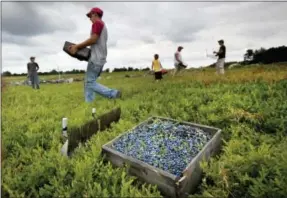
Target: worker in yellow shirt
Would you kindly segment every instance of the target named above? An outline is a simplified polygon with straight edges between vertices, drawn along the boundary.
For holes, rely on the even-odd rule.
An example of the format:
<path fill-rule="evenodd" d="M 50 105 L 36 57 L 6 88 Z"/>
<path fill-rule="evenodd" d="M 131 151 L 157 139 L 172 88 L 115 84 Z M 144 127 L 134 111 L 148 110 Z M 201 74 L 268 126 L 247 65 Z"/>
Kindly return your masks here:
<path fill-rule="evenodd" d="M 154 59 L 152 63 L 152 69 L 154 72 L 156 82 L 157 81 L 162 79 L 162 66 L 159 60 L 159 56 L 160 55 L 156 54 L 154 55 Z"/>

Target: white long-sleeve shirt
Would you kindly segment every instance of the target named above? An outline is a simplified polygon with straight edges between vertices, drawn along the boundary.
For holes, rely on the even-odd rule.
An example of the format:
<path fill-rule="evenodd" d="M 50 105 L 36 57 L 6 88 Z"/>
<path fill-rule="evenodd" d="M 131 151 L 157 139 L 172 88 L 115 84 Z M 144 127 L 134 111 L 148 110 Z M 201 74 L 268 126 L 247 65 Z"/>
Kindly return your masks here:
<path fill-rule="evenodd" d="M 176 58 L 177 54 L 178 55 L 178 59 L 182 62 L 183 62 L 181 53 L 178 51 L 176 51 L 174 55 L 174 64 L 177 65 L 179 64 L 179 62 Z"/>

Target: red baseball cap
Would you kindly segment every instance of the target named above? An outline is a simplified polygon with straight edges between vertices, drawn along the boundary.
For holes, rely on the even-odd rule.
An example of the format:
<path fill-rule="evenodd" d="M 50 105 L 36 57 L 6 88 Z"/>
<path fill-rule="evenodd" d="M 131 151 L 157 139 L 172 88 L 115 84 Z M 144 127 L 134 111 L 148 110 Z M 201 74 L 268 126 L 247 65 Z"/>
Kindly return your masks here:
<path fill-rule="evenodd" d="M 103 12 L 100 8 L 96 7 L 94 8 L 92 8 L 89 13 L 86 14 L 87 17 L 91 17 L 89 16 L 93 13 L 99 14 L 97 15 L 103 16 Z"/>

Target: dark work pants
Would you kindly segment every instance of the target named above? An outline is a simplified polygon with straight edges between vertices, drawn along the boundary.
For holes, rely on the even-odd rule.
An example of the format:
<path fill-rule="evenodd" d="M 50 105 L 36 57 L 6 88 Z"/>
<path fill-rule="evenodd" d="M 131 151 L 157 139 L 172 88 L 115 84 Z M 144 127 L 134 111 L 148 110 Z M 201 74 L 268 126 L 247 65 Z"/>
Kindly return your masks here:
<path fill-rule="evenodd" d="M 33 89 L 39 89 L 40 88 L 39 85 L 39 81 L 38 74 L 33 72 L 30 74 L 30 78 L 31 84 Z"/>

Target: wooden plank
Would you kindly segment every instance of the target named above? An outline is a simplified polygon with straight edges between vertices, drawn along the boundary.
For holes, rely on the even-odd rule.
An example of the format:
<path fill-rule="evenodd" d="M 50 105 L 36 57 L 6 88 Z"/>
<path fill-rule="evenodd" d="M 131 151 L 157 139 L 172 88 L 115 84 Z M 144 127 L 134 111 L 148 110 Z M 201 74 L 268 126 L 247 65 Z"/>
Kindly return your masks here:
<path fill-rule="evenodd" d="M 90 121 L 84 125 L 80 127 L 70 129 L 68 133 L 68 143 L 69 141 L 68 148 L 68 155 L 70 155 L 73 151 L 80 143 L 84 143 L 85 142 L 94 135 L 100 131 L 102 131 L 110 127 L 111 122 L 117 122 L 120 118 L 121 112 L 121 108 L 117 108 L 107 113 L 102 115 L 96 119 Z"/>

